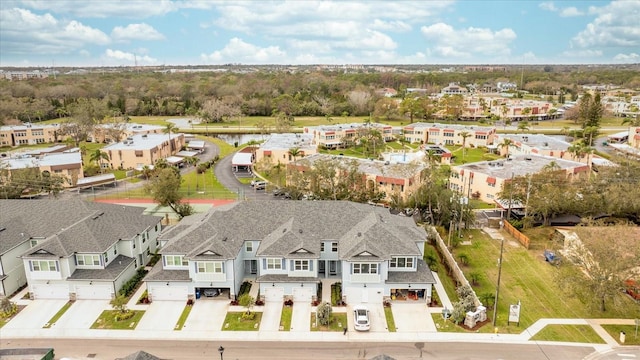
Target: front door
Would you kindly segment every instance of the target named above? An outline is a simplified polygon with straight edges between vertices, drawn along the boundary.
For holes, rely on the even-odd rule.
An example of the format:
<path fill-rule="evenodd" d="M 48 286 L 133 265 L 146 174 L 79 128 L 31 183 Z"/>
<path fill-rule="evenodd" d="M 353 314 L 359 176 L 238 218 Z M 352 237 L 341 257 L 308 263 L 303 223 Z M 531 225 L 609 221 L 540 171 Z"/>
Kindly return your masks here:
<path fill-rule="evenodd" d="M 318 260 L 318 270 L 319 274 L 325 274 L 325 270 L 326 264 L 325 266 L 325 261 L 320 260 L 319 262 Z"/>
<path fill-rule="evenodd" d="M 257 260 L 251 260 L 250 264 L 250 268 L 251 274 L 257 274 Z"/>
<path fill-rule="evenodd" d="M 330 270 L 329 268 L 330 275 L 336 275 L 337 273 L 337 262 L 335 261 L 330 261 L 329 264 Z"/>

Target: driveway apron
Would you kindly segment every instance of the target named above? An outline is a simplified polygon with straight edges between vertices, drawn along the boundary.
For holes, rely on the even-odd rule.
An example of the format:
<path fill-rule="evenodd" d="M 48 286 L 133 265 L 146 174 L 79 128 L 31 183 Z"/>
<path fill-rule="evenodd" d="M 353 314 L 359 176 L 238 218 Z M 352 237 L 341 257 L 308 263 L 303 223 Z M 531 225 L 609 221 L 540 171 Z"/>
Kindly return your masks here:
<path fill-rule="evenodd" d="M 229 303 L 228 301 L 214 300 L 196 300 L 189 316 L 184 326 L 182 331 L 220 331 L 227 313 Z"/>
<path fill-rule="evenodd" d="M 109 304 L 109 300 L 77 300 L 56 323 L 52 328 L 61 329 L 89 329 L 93 323 L 97 320 L 103 311 L 111 309 Z"/>
<path fill-rule="evenodd" d="M 22 310 L 10 321 L 2 329 L 41 329 L 67 302 L 67 300 L 59 299 L 57 300 L 33 300 L 27 307 Z"/>
<path fill-rule="evenodd" d="M 266 302 L 263 308 L 263 313 L 260 327 L 260 331 L 279 331 L 280 321 L 282 309 L 282 302 Z"/>
<path fill-rule="evenodd" d="M 436 328 L 430 313 L 429 313 L 428 309 L 424 303 L 415 304 L 409 303 L 393 302 L 391 307 L 395 323 L 397 327 L 397 332 L 436 332 Z"/>
<path fill-rule="evenodd" d="M 186 304 L 184 301 L 155 301 L 150 304 L 144 315 L 136 327 L 136 330 L 173 330 Z"/>
<path fill-rule="evenodd" d="M 295 332 L 309 332 L 311 323 L 310 320 L 311 310 L 311 306 L 310 302 L 296 302 L 293 306 L 293 311 L 292 316 L 291 327 L 290 331 Z"/>

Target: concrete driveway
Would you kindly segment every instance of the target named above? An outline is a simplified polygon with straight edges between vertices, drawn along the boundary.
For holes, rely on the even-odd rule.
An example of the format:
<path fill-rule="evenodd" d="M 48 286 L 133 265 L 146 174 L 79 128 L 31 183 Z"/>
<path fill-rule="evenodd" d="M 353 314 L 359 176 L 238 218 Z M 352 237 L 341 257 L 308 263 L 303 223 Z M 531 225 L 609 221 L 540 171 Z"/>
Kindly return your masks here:
<path fill-rule="evenodd" d="M 263 307 L 263 311 L 262 318 L 260 326 L 260 331 L 279 331 L 280 320 L 283 306 L 282 302 L 266 302 Z"/>
<path fill-rule="evenodd" d="M 436 328 L 430 313 L 425 303 L 404 303 L 396 301 L 392 303 L 392 307 L 391 307 L 397 332 L 437 332 Z"/>
<path fill-rule="evenodd" d="M 184 301 L 153 301 L 150 305 L 142 318 L 136 327 L 136 330 L 173 330 L 186 304 Z"/>
<path fill-rule="evenodd" d="M 77 300 L 56 323 L 52 328 L 61 329 L 89 329 L 94 322 L 96 321 L 103 311 L 113 309 L 109 303 L 109 300 Z"/>
<path fill-rule="evenodd" d="M 196 300 L 189 316 L 184 326 L 182 331 L 221 331 L 227 312 L 229 304 L 229 301 L 213 300 Z"/>
<path fill-rule="evenodd" d="M 295 302 L 293 306 L 293 311 L 292 316 L 291 327 L 290 331 L 295 332 L 310 332 L 311 320 L 311 302 Z"/>
<path fill-rule="evenodd" d="M 46 300 L 33 300 L 10 321 L 2 329 L 41 329 L 68 301 L 63 299 L 50 300 Z"/>

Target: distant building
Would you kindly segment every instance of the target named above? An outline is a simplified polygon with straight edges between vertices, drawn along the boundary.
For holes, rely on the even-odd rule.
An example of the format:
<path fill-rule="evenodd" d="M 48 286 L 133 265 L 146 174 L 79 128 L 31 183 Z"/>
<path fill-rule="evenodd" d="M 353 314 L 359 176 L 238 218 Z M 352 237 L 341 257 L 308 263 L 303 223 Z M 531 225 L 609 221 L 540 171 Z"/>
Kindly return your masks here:
<path fill-rule="evenodd" d="M 631 127 L 629 131 L 629 143 L 632 147 L 640 149 L 640 127 Z"/>
<path fill-rule="evenodd" d="M 303 132 L 306 134 L 311 134 L 313 138 L 313 143 L 318 146 L 321 146 L 327 149 L 345 148 L 349 142 L 355 141 L 365 134 L 369 130 L 374 129 L 380 133 L 384 141 L 390 141 L 394 140 L 393 131 L 393 126 L 375 123 L 353 123 L 347 124 L 324 125 L 311 127 L 304 127 Z"/>
<path fill-rule="evenodd" d="M 178 133 L 172 133 L 170 138 L 168 134 L 149 134 L 135 135 L 128 137 L 121 142 L 109 145 L 103 148 L 102 151 L 107 153 L 109 157 L 108 166 L 113 169 L 139 169 L 145 166 L 154 165 L 157 160 L 162 159 L 166 159 L 174 155 L 182 149 L 185 145 L 185 141 L 184 134 Z"/>
<path fill-rule="evenodd" d="M 590 171 L 589 166 L 579 162 L 538 155 L 517 155 L 508 159 L 478 162 L 452 167 L 451 175 L 449 180 L 451 189 L 460 193 L 464 196 L 470 196 L 477 195 L 477 198 L 488 203 L 493 203 L 497 199 L 497 195 L 502 189 L 503 184 L 512 177 L 524 176 L 540 172 L 548 165 L 553 162 L 570 177 L 575 177 Z"/>
<path fill-rule="evenodd" d="M 449 124 L 431 123 L 420 122 L 408 125 L 403 128 L 403 135 L 406 140 L 411 143 L 446 145 L 462 145 L 463 141 L 461 134 L 466 131 L 470 136 L 465 139 L 465 147 L 471 147 L 486 146 L 493 144 L 496 134 L 496 129 L 492 127 L 473 126 Z"/>
<path fill-rule="evenodd" d="M 17 81 L 33 79 L 41 79 L 50 77 L 48 72 L 44 72 L 37 70 L 33 71 L 6 71 L 0 72 L 1 76 L 10 81 Z"/>
<path fill-rule="evenodd" d="M 568 151 L 571 144 L 556 137 L 540 134 L 498 134 L 496 140 L 495 147 L 501 156 L 505 156 L 508 150 L 508 155 L 528 155 L 533 154 L 554 157 L 569 160 L 577 160 L 574 155 Z M 509 139 L 511 143 L 508 149 L 500 145 L 505 139 Z"/>
<path fill-rule="evenodd" d="M 446 95 L 466 95 L 469 91 L 464 87 L 463 87 L 456 83 L 451 83 L 446 87 L 445 87 L 441 90 L 441 94 Z"/>
<path fill-rule="evenodd" d="M 47 125 L 39 125 L 28 123 L 21 125 L 0 126 L 0 146 L 9 146 L 14 147 L 24 145 L 33 145 L 51 143 L 57 142 L 60 138 L 58 133 L 60 129 L 59 125 L 55 124 Z"/>
<path fill-rule="evenodd" d="M 128 137 L 145 134 L 163 134 L 165 127 L 156 125 L 125 123 L 117 124 L 116 122 L 111 124 L 102 124 L 95 127 L 92 134 L 91 139 L 92 142 L 107 143 L 119 142 Z"/>
<path fill-rule="evenodd" d="M 402 163 L 387 161 L 373 160 L 342 156 L 334 156 L 326 154 L 314 154 L 289 164 L 287 168 L 289 172 L 294 171 L 304 172 L 310 169 L 314 168 L 315 164 L 322 161 L 336 161 L 343 167 L 347 168 L 353 165 L 357 166 L 357 171 L 364 175 L 367 189 L 373 189 L 385 193 L 385 201 L 390 201 L 393 195 L 399 195 L 401 199 L 406 199 L 420 184 L 421 172 L 427 167 L 421 159 L 410 163 Z M 343 176 L 344 174 L 337 173 L 337 177 Z"/>
<path fill-rule="evenodd" d="M 19 154 L 4 158 L 0 158 L 0 169 L 4 169 L 8 170 L 8 176 L 11 177 L 12 172 L 21 169 L 36 168 L 42 173 L 47 173 L 60 176 L 65 179 L 63 186 L 68 188 L 76 186 L 78 180 L 84 177 L 82 162 L 82 157 L 79 151 L 66 152 L 46 153 L 41 155 Z"/>
<path fill-rule="evenodd" d="M 285 165 L 300 158 L 317 153 L 317 146 L 313 142 L 313 136 L 310 134 L 292 134 L 294 133 L 278 134 L 273 133 L 255 152 L 255 159 L 256 163 L 267 162 L 274 165 L 281 164 Z M 298 149 L 298 154 L 295 159 L 289 152 L 294 148 Z"/>

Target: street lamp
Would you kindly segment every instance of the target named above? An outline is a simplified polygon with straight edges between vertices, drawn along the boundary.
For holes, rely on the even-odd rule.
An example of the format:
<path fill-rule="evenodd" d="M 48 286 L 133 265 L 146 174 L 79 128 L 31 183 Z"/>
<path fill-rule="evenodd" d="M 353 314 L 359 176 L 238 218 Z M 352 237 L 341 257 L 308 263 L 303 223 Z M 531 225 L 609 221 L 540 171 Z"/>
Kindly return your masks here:
<path fill-rule="evenodd" d="M 220 346 L 218 349 L 218 351 L 220 354 L 220 359 L 223 360 L 224 347 Z"/>

